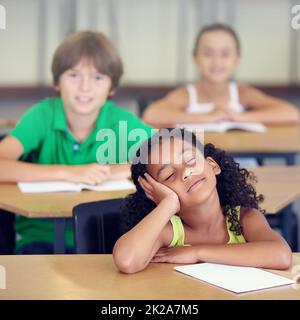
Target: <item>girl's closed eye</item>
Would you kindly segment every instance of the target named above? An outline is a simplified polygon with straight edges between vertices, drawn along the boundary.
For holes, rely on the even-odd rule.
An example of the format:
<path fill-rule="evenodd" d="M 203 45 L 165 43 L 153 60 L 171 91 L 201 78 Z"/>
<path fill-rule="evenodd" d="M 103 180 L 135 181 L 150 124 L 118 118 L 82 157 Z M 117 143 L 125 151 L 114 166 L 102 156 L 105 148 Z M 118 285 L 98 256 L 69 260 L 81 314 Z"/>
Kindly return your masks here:
<path fill-rule="evenodd" d="M 195 163 L 196 162 L 196 158 L 195 154 L 194 154 L 191 152 L 186 152 L 188 153 L 184 153 L 183 158 L 183 163 L 188 164 L 190 165 Z"/>
<path fill-rule="evenodd" d="M 194 157 L 190 158 L 190 157 L 186 160 L 186 164 L 194 164 L 196 160 L 196 158 Z"/>
<path fill-rule="evenodd" d="M 174 175 L 174 173 L 171 173 L 167 175 L 166 178 L 162 179 L 165 181 L 167 181 L 171 179 Z"/>

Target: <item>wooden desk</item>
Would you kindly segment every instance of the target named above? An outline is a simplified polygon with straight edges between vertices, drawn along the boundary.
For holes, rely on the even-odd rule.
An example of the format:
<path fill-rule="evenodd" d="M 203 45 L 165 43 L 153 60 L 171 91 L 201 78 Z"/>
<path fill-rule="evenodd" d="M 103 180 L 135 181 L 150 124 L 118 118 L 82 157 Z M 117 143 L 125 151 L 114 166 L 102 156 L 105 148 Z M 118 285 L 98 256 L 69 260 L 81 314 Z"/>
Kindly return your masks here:
<path fill-rule="evenodd" d="M 55 218 L 55 253 L 64 253 L 64 233 L 66 222 L 66 218 L 72 218 L 72 208 L 80 203 L 124 197 L 133 190 L 110 192 L 105 192 L 83 191 L 79 193 L 53 193 L 27 194 L 21 193 L 16 184 L 0 184 L 0 208 L 30 218 Z M 275 214 L 295 201 L 300 195 L 300 166 L 291 166 L 265 167 L 267 166 L 253 169 L 258 178 L 257 191 L 265 195 L 265 201 L 261 206 L 270 214 Z M 288 209 L 282 217 L 283 235 L 288 241 L 291 234 L 291 214 Z"/>
<path fill-rule="evenodd" d="M 72 217 L 72 210 L 74 206 L 81 203 L 123 197 L 134 190 L 128 190 L 107 192 L 84 191 L 77 193 L 78 192 L 46 193 L 35 193 L 27 194 L 20 191 L 16 184 L 0 184 L 0 209 L 2 209 L 31 218 L 51 218 Z M 257 192 L 267 195 L 263 206 L 270 215 L 276 213 L 289 204 L 296 200 L 300 195 L 300 166 L 294 166 L 290 167 L 282 166 L 265 166 L 255 168 L 252 170 L 258 177 Z"/>
<path fill-rule="evenodd" d="M 290 245 L 293 250 L 298 251 L 298 246 L 297 241 L 293 236 L 293 213 L 292 206 L 293 202 L 300 198 L 300 166 L 265 166 L 252 169 L 258 178 L 257 191 L 265 195 L 265 200 L 261 206 L 265 209 L 268 214 L 281 213 L 278 217 L 283 236 Z"/>
<path fill-rule="evenodd" d="M 125 196 L 133 190 L 127 190 L 108 192 L 85 191 L 77 192 L 68 192 L 46 193 L 22 193 L 16 184 L 0 184 L 0 208 L 29 218 L 52 218 L 71 217 L 73 207 L 81 203 L 125 197 Z"/>
<path fill-rule="evenodd" d="M 256 187 L 257 191 L 265 195 L 265 201 L 261 204 L 268 214 L 275 214 L 298 199 L 300 196 L 300 166 L 264 166 L 251 169 L 257 177 L 258 181 Z"/>
<path fill-rule="evenodd" d="M 65 253 L 65 231 L 67 219 L 72 217 L 72 211 L 75 206 L 81 203 L 124 197 L 134 190 L 126 190 L 110 192 L 83 191 L 79 192 L 44 193 L 37 193 L 25 194 L 20 191 L 16 184 L 0 184 L 0 209 L 4 210 L 30 218 L 54 218 L 54 224 L 55 235 L 54 252 L 57 253 Z"/>
<path fill-rule="evenodd" d="M 115 266 L 111 255 L 50 255 L 46 256 L 40 255 L 23 256 L 0 256 L 0 262 L 6 269 L 6 290 L 0 290 L 0 300 L 11 299 L 24 299 L 28 300 L 53 299 L 127 299 L 189 299 L 193 300 L 216 299 L 300 299 L 300 289 L 295 289 L 290 285 L 242 294 L 237 294 L 224 290 L 187 276 L 173 270 L 174 264 L 151 264 L 142 272 L 131 275 L 120 274 Z M 274 272 L 292 279 L 296 276 L 291 271 L 274 271 Z M 300 265 L 300 254 L 296 253 L 294 257 L 294 265 Z"/>
<path fill-rule="evenodd" d="M 205 133 L 204 138 L 204 143 L 212 143 L 216 146 L 225 150 L 236 156 L 242 156 L 246 157 L 253 156 L 259 159 L 267 157 L 285 157 L 287 164 L 295 164 L 295 155 L 300 152 L 300 125 L 275 125 L 273 126 L 268 126 L 268 131 L 265 133 L 255 133 L 243 131 L 230 131 L 223 133 Z"/>
<path fill-rule="evenodd" d="M 300 125 L 274 125 L 272 126 L 268 126 L 267 132 L 263 133 L 256 133 L 244 131 L 230 131 L 222 133 L 206 133 L 204 137 L 206 143 L 210 142 L 223 149 L 230 152 L 271 152 L 269 153 L 278 152 L 300 152 Z"/>

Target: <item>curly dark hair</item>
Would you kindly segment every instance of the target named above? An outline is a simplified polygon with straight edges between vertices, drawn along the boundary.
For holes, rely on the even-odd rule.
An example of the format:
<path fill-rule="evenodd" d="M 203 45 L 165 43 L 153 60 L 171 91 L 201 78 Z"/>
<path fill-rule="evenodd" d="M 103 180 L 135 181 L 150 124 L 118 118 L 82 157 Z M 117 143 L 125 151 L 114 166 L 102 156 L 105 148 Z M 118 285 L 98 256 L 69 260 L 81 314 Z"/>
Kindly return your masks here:
<path fill-rule="evenodd" d="M 204 157 L 211 157 L 217 162 L 221 169 L 221 173 L 216 176 L 217 182 L 216 186 L 220 201 L 221 207 L 224 208 L 223 213 L 227 217 L 230 224 L 230 230 L 234 232 L 238 235 L 242 234 L 242 227 L 241 227 L 236 206 L 254 208 L 264 212 L 258 205 L 264 200 L 263 195 L 256 193 L 253 183 L 257 180 L 253 173 L 244 168 L 240 168 L 239 163 L 235 162 L 232 156 L 210 143 L 203 145 L 197 138 L 195 134 L 184 129 L 175 129 L 179 131 L 182 139 L 186 139 L 186 137 L 193 137 L 189 141 L 194 146 L 203 151 L 204 149 Z M 126 198 L 123 210 L 123 226 L 124 232 L 128 231 L 156 207 L 155 203 L 147 198 L 143 190 L 138 181 L 139 176 L 144 177 L 145 172 L 148 172 L 147 165 L 140 162 L 132 163 L 131 170 L 132 179 L 137 189 L 135 193 L 131 194 Z M 149 153 L 151 152 L 151 147 L 155 144 L 162 141 L 163 138 L 159 136 L 159 132 L 152 137 L 146 140 L 137 152 L 136 156 L 139 157 L 141 154 L 141 149 L 146 146 Z M 162 129 L 170 132 L 174 129 Z"/>

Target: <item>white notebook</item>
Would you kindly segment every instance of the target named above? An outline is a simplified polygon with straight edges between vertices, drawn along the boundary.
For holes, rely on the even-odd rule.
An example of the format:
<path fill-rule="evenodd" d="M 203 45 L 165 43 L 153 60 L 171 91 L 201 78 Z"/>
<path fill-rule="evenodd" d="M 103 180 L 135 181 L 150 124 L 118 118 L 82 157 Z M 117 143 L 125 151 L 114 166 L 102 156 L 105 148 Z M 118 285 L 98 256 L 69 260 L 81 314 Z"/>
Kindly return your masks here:
<path fill-rule="evenodd" d="M 200 130 L 206 132 L 224 132 L 230 130 L 241 130 L 253 132 L 263 133 L 267 131 L 267 127 L 261 123 L 253 122 L 238 122 L 223 121 L 219 122 L 212 123 L 194 124 L 179 124 L 175 127 L 180 128 L 184 128 L 188 130 Z"/>
<path fill-rule="evenodd" d="M 126 190 L 130 190 L 135 188 L 134 184 L 128 179 L 123 179 L 119 180 L 115 180 L 107 181 L 101 184 L 93 186 L 84 184 L 78 184 L 69 182 L 61 181 L 56 181 L 34 182 L 18 182 L 18 186 L 21 191 L 25 193 L 31 193 L 54 192 L 79 192 L 84 189 L 96 191 L 111 191 Z"/>
<path fill-rule="evenodd" d="M 289 279 L 257 268 L 249 267 L 243 267 L 209 263 L 202 263 L 198 264 L 181 266 L 174 267 L 175 270 L 206 282 L 221 288 L 237 293 L 249 292 L 252 291 L 259 290 L 286 285 L 294 284 L 296 282 Z"/>

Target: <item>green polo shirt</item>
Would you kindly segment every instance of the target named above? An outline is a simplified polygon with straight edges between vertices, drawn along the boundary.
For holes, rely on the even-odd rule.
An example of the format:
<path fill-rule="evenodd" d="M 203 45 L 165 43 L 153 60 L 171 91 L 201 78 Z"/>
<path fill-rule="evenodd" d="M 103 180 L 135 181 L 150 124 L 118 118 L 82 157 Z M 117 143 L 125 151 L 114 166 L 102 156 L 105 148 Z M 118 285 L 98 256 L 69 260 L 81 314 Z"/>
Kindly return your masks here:
<path fill-rule="evenodd" d="M 24 153 L 20 160 L 23 160 L 29 156 L 31 162 L 42 164 L 57 164 L 78 165 L 98 162 L 101 163 L 123 163 L 129 160 L 140 143 L 152 135 L 155 131 L 150 127 L 145 125 L 141 120 L 131 113 L 119 107 L 113 101 L 106 101 L 101 108 L 94 128 L 84 142 L 80 143 L 72 136 L 68 129 L 66 115 L 64 111 L 62 99 L 60 98 L 48 98 L 31 107 L 24 115 L 10 134 L 19 140 L 24 148 Z M 51 222 L 41 219 L 34 219 L 17 216 L 16 219 L 15 228 L 18 236 L 17 239 L 16 252 L 24 245 L 31 242 L 42 241 L 54 243 L 54 226 Z M 69 225 L 66 232 L 66 246 L 73 246 L 73 236 L 72 229 Z M 132 152 L 128 155 L 130 148 Z M 128 132 L 128 139 L 125 138 Z"/>

